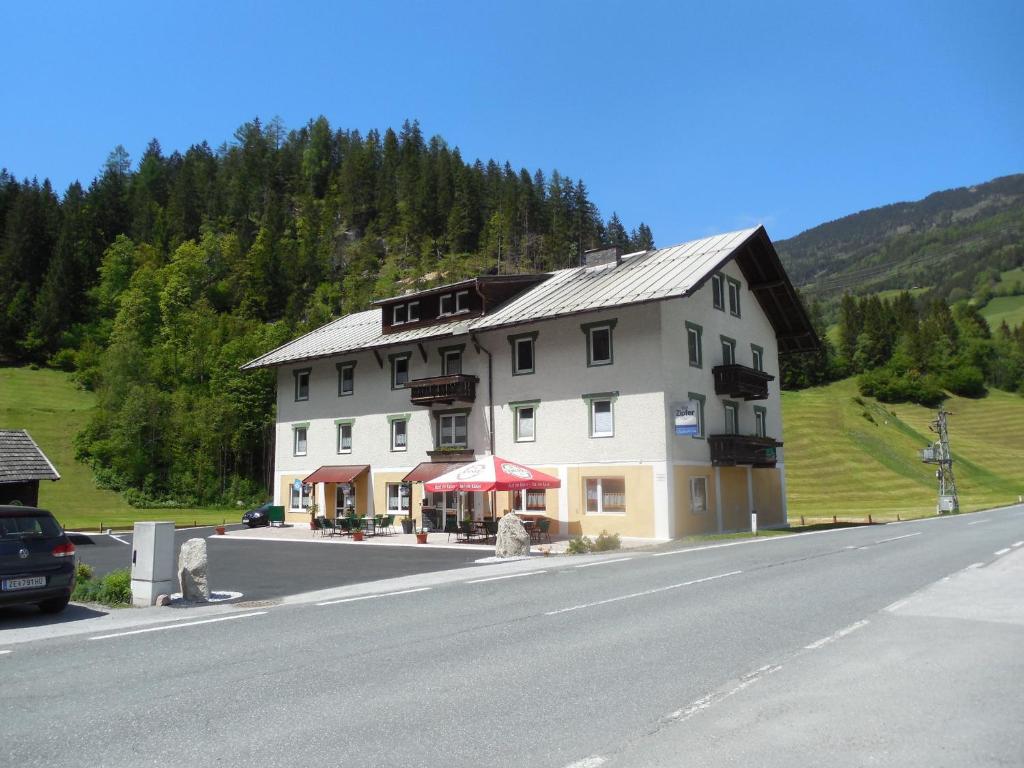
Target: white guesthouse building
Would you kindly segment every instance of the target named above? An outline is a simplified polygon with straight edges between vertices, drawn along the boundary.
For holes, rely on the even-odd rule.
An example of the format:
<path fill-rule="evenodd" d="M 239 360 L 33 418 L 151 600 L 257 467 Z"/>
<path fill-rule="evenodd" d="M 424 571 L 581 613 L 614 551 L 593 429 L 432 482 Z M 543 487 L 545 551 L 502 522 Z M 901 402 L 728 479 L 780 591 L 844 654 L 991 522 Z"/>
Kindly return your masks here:
<path fill-rule="evenodd" d="M 329 517 L 352 508 L 360 514 L 413 513 L 418 522 L 440 527 L 456 508 L 455 494 L 424 495 L 422 483 L 461 462 L 492 452 L 560 477 L 560 489 L 498 495 L 476 494 L 465 500 L 477 518 L 519 509 L 551 518 L 553 532 L 592 535 L 604 530 L 626 536 L 665 539 L 691 534 L 744 529 L 755 509 L 761 526 L 782 525 L 787 520 L 779 386 L 779 353 L 817 348 L 819 341 L 764 229 L 759 227 L 624 257 L 610 250 L 587 255 L 587 265 L 547 274 L 481 277 L 377 302 L 374 309 L 345 316 L 249 362 L 244 368 L 277 368 L 278 386 L 274 497 L 292 521 L 307 521 L 310 493 Z M 689 402 L 698 413 L 695 434 L 676 434 L 676 411 Z"/>

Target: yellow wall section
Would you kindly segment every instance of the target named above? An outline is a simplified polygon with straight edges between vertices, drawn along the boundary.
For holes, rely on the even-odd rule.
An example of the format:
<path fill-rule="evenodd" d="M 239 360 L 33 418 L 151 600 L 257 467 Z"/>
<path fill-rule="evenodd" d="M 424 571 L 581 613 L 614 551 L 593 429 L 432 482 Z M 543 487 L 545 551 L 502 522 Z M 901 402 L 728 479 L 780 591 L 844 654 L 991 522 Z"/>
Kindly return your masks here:
<path fill-rule="evenodd" d="M 649 466 L 633 466 L 570 467 L 568 471 L 568 535 L 596 536 L 605 531 L 631 537 L 654 538 L 653 468 Z M 625 481 L 626 515 L 588 515 L 585 511 L 585 479 L 597 477 L 622 477 Z"/>
<path fill-rule="evenodd" d="M 758 526 L 763 527 L 783 525 L 787 522 L 783 515 L 782 504 L 781 477 L 778 469 L 761 468 L 752 470 L 754 506 L 758 513 Z"/>
<path fill-rule="evenodd" d="M 717 532 L 716 502 L 714 476 L 714 469 L 710 467 L 675 466 L 674 470 L 675 500 L 675 537 Z M 702 476 L 706 478 L 707 496 L 707 512 L 695 514 L 691 511 L 690 486 L 690 478 Z"/>
<path fill-rule="evenodd" d="M 747 469 L 743 467 L 720 467 L 721 505 L 724 531 L 750 530 L 750 521 L 747 489 Z"/>
<path fill-rule="evenodd" d="M 548 518 L 550 522 L 549 533 L 553 535 L 560 533 L 559 512 L 559 488 L 545 490 L 545 511 L 538 514 Z M 499 516 L 506 514 L 512 509 L 513 501 L 513 492 L 498 492 L 496 496 L 496 503 Z M 558 477 L 558 469 L 550 467 L 535 467 L 538 471 Z"/>

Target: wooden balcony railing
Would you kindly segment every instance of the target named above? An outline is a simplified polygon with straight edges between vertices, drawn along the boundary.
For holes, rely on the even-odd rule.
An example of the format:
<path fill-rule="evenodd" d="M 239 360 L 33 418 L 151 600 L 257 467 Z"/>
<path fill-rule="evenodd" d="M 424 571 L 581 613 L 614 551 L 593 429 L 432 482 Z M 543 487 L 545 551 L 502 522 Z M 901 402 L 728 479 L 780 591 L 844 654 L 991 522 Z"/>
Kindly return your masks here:
<path fill-rule="evenodd" d="M 774 380 L 774 376 L 750 367 L 738 364 L 717 365 L 712 369 L 716 394 L 747 400 L 759 400 L 768 398 L 768 382 Z"/>
<path fill-rule="evenodd" d="M 457 401 L 470 403 L 475 401 L 475 388 L 479 377 L 462 374 L 455 374 L 436 377 L 411 380 L 405 386 L 411 390 L 411 402 L 416 405 L 450 404 Z"/>
<path fill-rule="evenodd" d="M 761 437 L 732 434 L 708 436 L 712 465 L 717 466 L 731 466 L 776 467 L 776 449 L 784 444 L 770 437 Z"/>

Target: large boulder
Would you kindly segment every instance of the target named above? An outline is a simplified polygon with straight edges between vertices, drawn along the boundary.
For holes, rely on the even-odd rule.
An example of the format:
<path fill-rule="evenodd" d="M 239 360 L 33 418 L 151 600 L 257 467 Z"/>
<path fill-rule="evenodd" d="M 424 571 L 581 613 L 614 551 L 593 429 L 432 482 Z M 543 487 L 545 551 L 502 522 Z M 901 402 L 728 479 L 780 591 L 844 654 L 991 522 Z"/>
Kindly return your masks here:
<path fill-rule="evenodd" d="M 207 574 L 207 544 L 205 539 L 199 538 L 193 538 L 183 543 L 179 554 L 177 571 L 183 600 L 193 602 L 204 602 L 209 600 L 210 596 Z"/>
<path fill-rule="evenodd" d="M 519 518 L 514 514 L 506 514 L 500 519 L 496 540 L 495 557 L 502 558 L 523 557 L 530 555 L 530 537 Z"/>

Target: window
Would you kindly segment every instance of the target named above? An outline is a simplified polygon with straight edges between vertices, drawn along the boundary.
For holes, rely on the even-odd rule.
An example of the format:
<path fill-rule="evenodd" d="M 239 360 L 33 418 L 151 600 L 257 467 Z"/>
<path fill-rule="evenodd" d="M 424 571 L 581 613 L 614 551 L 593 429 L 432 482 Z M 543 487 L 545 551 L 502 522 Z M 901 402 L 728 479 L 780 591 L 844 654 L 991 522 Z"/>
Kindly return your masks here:
<path fill-rule="evenodd" d="M 440 349 L 442 357 L 442 375 L 456 375 L 462 373 L 462 348 L 456 348 L 452 349 Z"/>
<path fill-rule="evenodd" d="M 443 413 L 438 415 L 438 448 L 445 448 L 451 447 L 464 448 L 468 446 L 468 436 L 467 432 L 468 422 L 468 413 Z"/>
<path fill-rule="evenodd" d="M 407 450 L 407 442 L 408 416 L 403 417 L 389 417 L 390 425 L 390 451 L 403 451 Z"/>
<path fill-rule="evenodd" d="M 403 389 L 409 380 L 409 365 L 411 354 L 406 353 L 388 356 L 391 363 L 391 389 Z"/>
<path fill-rule="evenodd" d="M 469 291 L 467 290 L 457 291 L 455 295 L 455 313 L 462 313 L 469 312 L 470 309 L 469 304 Z"/>
<path fill-rule="evenodd" d="M 702 476 L 690 478 L 690 494 L 691 512 L 695 514 L 699 514 L 707 512 L 707 477 Z"/>
<path fill-rule="evenodd" d="M 543 490 L 526 490 L 524 491 L 513 491 L 512 503 L 514 511 L 523 512 L 542 512 L 546 510 L 546 492 Z"/>
<path fill-rule="evenodd" d="M 410 508 L 411 502 L 411 485 L 408 483 L 389 483 L 386 485 L 387 491 L 387 509 L 389 513 L 398 514 L 407 514 Z"/>
<path fill-rule="evenodd" d="M 407 319 L 407 307 L 405 304 L 393 305 L 393 315 L 392 324 L 395 325 L 404 324 Z"/>
<path fill-rule="evenodd" d="M 514 442 L 534 442 L 536 435 L 536 412 L 539 401 L 527 401 L 509 404 L 513 410 L 514 426 Z"/>
<path fill-rule="evenodd" d="M 590 401 L 591 411 L 591 437 L 610 437 L 614 435 L 614 425 L 612 399 L 593 399 Z"/>
<path fill-rule="evenodd" d="M 295 401 L 305 401 L 309 399 L 309 392 L 311 369 L 306 368 L 294 371 L 295 383 Z"/>
<path fill-rule="evenodd" d="M 722 365 L 731 365 L 735 363 L 735 352 L 736 344 L 735 340 L 722 336 L 721 338 L 722 352 Z"/>
<path fill-rule="evenodd" d="M 413 301 L 408 304 L 407 317 L 407 321 L 410 322 L 418 321 L 420 319 L 419 310 L 419 301 Z"/>
<path fill-rule="evenodd" d="M 767 436 L 766 421 L 766 409 L 760 406 L 754 406 L 755 428 L 755 435 L 762 438 Z"/>
<path fill-rule="evenodd" d="M 688 398 L 698 403 L 697 414 L 698 421 L 697 426 L 697 433 L 693 435 L 693 439 L 703 439 L 705 436 L 705 423 L 704 408 L 706 399 L 703 395 L 689 391 Z"/>
<path fill-rule="evenodd" d="M 602 478 L 585 478 L 586 514 L 608 514 L 621 515 L 625 514 L 625 482 L 623 477 L 604 477 Z"/>
<path fill-rule="evenodd" d="M 764 352 L 762 347 L 751 344 L 752 356 L 752 366 L 755 370 L 762 371 L 764 370 L 763 364 Z"/>
<path fill-rule="evenodd" d="M 338 397 L 349 396 L 354 393 L 354 370 L 356 363 L 354 362 L 337 363 L 338 377 Z"/>
<path fill-rule="evenodd" d="M 454 298 L 452 294 L 445 294 L 440 296 L 439 301 L 439 316 L 445 316 L 453 314 L 454 308 Z"/>
<path fill-rule="evenodd" d="M 305 456 L 307 453 L 307 438 L 308 424 L 293 425 L 293 454 L 296 456 Z"/>
<path fill-rule="evenodd" d="M 525 334 L 508 337 L 511 346 L 512 354 L 513 375 L 533 374 L 535 370 L 535 343 L 538 333 L 534 332 L 529 334 Z"/>
<path fill-rule="evenodd" d="M 724 311 L 724 277 L 720 274 L 714 274 L 711 279 L 712 284 L 713 304 L 714 308 Z"/>
<path fill-rule="evenodd" d="M 301 510 L 306 509 L 310 506 L 312 486 L 301 483 L 298 489 L 293 482 L 290 486 L 290 509 L 297 510 Z"/>
<path fill-rule="evenodd" d="M 702 330 L 701 326 L 688 322 L 686 324 L 688 351 L 688 358 L 690 366 L 700 368 L 702 367 L 702 345 L 701 340 Z"/>
<path fill-rule="evenodd" d="M 581 329 L 586 336 L 587 352 L 587 363 L 588 367 L 613 364 L 612 332 L 617 320 L 612 318 L 611 320 L 585 324 L 581 325 Z"/>
<path fill-rule="evenodd" d="M 725 426 L 725 434 L 738 434 L 739 429 L 738 418 L 738 407 L 736 403 L 726 401 L 724 404 Z"/>
<path fill-rule="evenodd" d="M 740 310 L 740 291 L 741 287 L 740 282 L 729 277 L 728 284 L 729 310 L 732 315 L 739 317 L 741 313 Z"/>
<path fill-rule="evenodd" d="M 352 434 L 353 420 L 349 419 L 342 420 L 340 419 L 335 421 L 337 428 L 337 452 L 341 454 L 352 453 Z"/>

